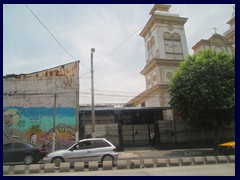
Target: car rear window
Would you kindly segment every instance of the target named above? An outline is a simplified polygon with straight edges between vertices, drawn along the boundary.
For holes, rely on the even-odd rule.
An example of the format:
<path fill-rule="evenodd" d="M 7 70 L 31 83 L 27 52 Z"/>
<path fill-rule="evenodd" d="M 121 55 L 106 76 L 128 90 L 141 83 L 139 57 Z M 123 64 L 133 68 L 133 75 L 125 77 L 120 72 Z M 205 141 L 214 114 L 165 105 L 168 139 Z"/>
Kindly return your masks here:
<path fill-rule="evenodd" d="M 94 148 L 107 147 L 111 147 L 111 145 L 107 142 L 103 140 L 94 140 L 93 144 Z"/>
<path fill-rule="evenodd" d="M 13 142 L 13 148 L 16 149 L 20 149 L 29 147 L 29 145 L 27 144 L 15 142 L 14 144 Z"/>
<path fill-rule="evenodd" d="M 4 150 L 10 150 L 11 148 L 11 143 L 7 144 L 6 143 L 3 147 Z"/>

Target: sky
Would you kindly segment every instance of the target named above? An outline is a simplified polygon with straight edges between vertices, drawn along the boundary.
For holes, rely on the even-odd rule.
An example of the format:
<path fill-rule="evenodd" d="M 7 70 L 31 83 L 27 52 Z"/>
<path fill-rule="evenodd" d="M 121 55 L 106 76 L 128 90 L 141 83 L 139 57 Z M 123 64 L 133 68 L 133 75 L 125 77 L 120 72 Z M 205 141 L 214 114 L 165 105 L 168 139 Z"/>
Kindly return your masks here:
<path fill-rule="evenodd" d="M 146 58 L 143 38 L 139 34 L 150 17 L 149 12 L 155 4 L 46 4 L 26 4 L 37 17 L 37 19 L 24 4 L 3 4 L 3 75 L 12 74 L 22 74 L 35 72 L 69 63 L 80 59 L 80 104 L 91 104 L 91 85 L 90 60 L 91 48 L 96 48 L 93 55 L 94 67 L 94 84 L 95 104 L 120 103 L 126 103 L 146 89 L 145 78 L 140 72 L 146 64 Z M 217 33 L 222 35 L 230 27 L 226 22 L 231 18 L 234 4 L 171 4 L 170 12 L 189 19 L 185 24 L 185 32 L 188 46 L 189 54 L 193 54 L 192 46 L 202 39 L 207 39 L 215 32 L 212 28 L 217 27 Z M 62 46 L 62 48 L 57 42 L 58 41 Z M 41 24 L 38 19 L 43 23 Z M 56 41 L 53 36 L 58 40 Z"/>

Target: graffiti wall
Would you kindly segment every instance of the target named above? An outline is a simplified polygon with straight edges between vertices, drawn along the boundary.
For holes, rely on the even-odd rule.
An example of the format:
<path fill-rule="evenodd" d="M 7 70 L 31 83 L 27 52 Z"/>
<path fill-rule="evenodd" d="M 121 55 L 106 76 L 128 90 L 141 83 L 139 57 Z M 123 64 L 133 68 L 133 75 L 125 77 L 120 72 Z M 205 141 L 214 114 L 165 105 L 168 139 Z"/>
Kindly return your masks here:
<path fill-rule="evenodd" d="M 79 90 L 79 61 L 42 71 L 30 74 L 18 75 L 9 75 L 3 78 L 3 83 L 4 87 L 3 92 L 4 97 L 3 108 L 3 131 L 4 143 L 8 143 L 16 139 L 20 139 L 26 141 L 39 145 L 45 145 L 50 152 L 52 148 L 52 140 L 53 130 L 55 130 L 56 140 L 55 149 L 63 149 L 68 147 L 75 142 L 76 138 L 77 138 L 76 133 L 78 130 L 78 112 L 79 96 L 78 98 Z"/>

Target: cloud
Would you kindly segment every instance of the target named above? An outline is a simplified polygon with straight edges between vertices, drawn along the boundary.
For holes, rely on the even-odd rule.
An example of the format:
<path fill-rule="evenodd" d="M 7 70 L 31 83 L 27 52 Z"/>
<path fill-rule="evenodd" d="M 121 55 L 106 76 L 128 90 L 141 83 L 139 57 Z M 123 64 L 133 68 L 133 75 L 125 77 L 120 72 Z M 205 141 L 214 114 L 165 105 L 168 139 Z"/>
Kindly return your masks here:
<path fill-rule="evenodd" d="M 90 74 L 90 49 L 95 47 L 94 60 L 94 82 L 96 93 L 96 103 L 120 102 L 125 103 L 145 89 L 145 77 L 140 74 L 146 63 L 144 40 L 139 34 L 142 26 L 146 24 L 150 17 L 149 13 L 154 4 L 98 4 L 94 5 L 90 4 L 70 4 L 66 5 L 48 4 L 36 4 L 28 5 L 32 10 L 69 53 L 74 57 L 74 59 L 66 53 L 46 30 L 23 4 L 9 4 L 3 6 L 3 68 L 3 75 L 10 74 L 29 73 L 46 69 L 74 61 L 76 59 L 81 61 L 80 70 L 80 103 L 90 103 L 90 93 L 91 89 Z M 229 28 L 226 23 L 230 18 L 233 11 L 231 4 L 211 5 L 194 5 L 176 4 L 171 7 L 170 12 L 178 14 L 182 17 L 189 18 L 185 25 L 185 29 L 189 52 L 191 54 L 191 47 L 201 39 L 208 39 L 213 33 L 212 27 L 217 27 L 220 35 Z"/>

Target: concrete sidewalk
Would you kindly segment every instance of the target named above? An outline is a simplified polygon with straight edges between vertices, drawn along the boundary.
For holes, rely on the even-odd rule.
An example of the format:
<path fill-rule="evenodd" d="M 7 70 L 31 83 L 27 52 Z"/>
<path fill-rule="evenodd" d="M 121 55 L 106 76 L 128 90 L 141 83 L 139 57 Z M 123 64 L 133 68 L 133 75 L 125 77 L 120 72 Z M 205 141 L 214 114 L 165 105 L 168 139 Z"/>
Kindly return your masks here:
<path fill-rule="evenodd" d="M 119 159 L 133 159 L 152 158 L 163 158 L 180 157 L 184 157 L 203 156 L 213 156 L 222 155 L 217 152 L 213 151 L 211 148 L 191 149 L 183 149 L 163 150 L 157 150 L 156 148 L 148 146 L 143 146 L 145 147 L 132 147 L 126 148 L 125 147 L 124 152 L 119 152 Z"/>

